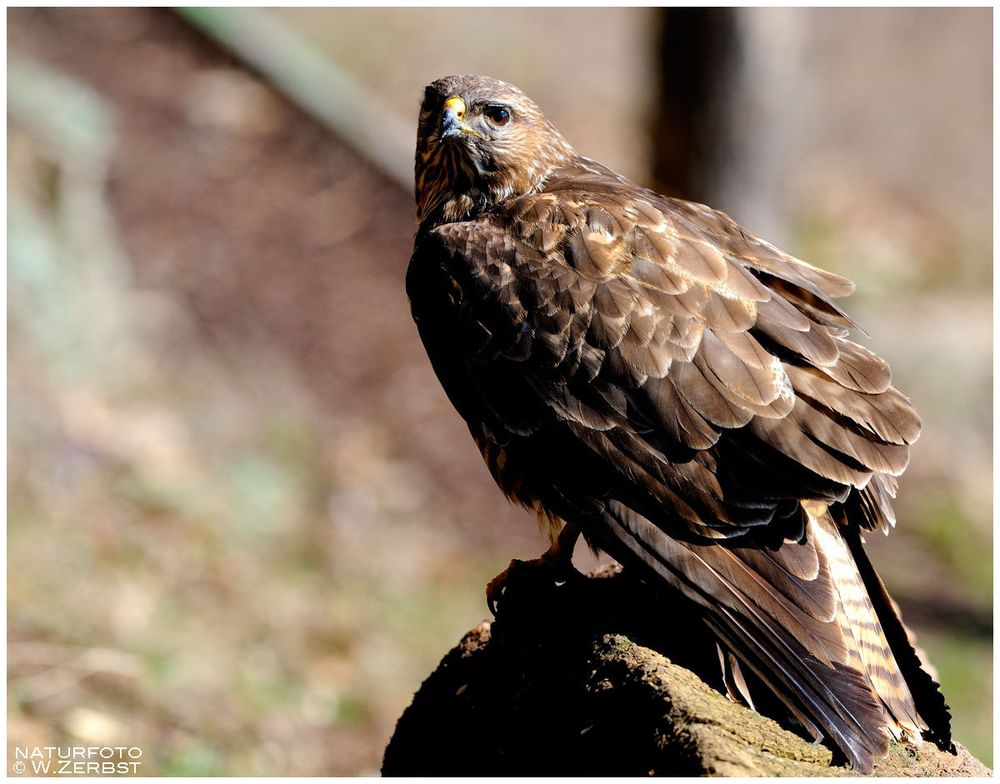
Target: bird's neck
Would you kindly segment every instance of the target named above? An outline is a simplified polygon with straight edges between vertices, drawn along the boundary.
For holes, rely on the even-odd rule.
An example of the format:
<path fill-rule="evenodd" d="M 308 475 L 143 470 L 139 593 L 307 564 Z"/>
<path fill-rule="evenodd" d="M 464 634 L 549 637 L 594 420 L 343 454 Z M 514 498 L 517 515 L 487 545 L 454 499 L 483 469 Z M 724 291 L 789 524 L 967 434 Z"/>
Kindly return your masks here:
<path fill-rule="evenodd" d="M 435 226 L 455 222 L 473 220 L 494 207 L 500 202 L 496 195 L 473 188 L 459 192 L 448 191 L 444 193 L 441 200 L 423 217 L 424 222 Z"/>
<path fill-rule="evenodd" d="M 473 220 L 509 200 L 541 191 L 554 171 L 566 166 L 578 156 L 566 142 L 539 151 L 539 155 L 526 166 L 493 172 L 469 172 L 453 168 L 448 177 L 441 177 L 429 167 L 417 173 L 417 215 L 423 226 L 433 227 L 447 223 Z"/>

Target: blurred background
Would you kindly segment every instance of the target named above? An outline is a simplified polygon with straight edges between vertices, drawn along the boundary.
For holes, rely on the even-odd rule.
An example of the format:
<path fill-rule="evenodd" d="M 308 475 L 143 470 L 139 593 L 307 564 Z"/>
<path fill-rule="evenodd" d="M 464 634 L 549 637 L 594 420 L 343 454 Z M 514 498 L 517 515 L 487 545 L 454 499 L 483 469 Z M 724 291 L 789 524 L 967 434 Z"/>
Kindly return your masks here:
<path fill-rule="evenodd" d="M 898 531 L 870 542 L 877 564 L 940 674 L 960 740 L 992 765 L 992 224 L 992 11 L 988 9 L 497 9 L 290 9 L 281 11 L 25 8 L 8 10 L 8 745 L 134 745 L 143 748 L 143 774 L 375 774 L 397 717 L 442 655 L 486 614 L 483 585 L 514 557 L 533 558 L 544 547 L 531 516 L 507 505 L 434 377 L 410 319 L 402 282 L 415 228 L 410 180 L 414 125 L 423 84 L 451 72 L 483 72 L 514 82 L 531 94 L 577 148 L 647 185 L 710 203 L 801 258 L 856 279 L 859 292 L 847 304 L 922 415 L 925 430 L 900 487 Z"/>

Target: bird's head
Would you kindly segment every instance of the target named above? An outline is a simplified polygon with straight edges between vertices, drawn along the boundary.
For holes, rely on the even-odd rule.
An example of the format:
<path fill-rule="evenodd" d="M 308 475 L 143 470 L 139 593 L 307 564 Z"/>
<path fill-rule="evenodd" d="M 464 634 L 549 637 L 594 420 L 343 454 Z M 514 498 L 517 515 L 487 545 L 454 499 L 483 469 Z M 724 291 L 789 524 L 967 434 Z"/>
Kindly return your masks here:
<path fill-rule="evenodd" d="M 534 102 L 513 85 L 484 76 L 460 75 L 440 79 L 427 86 L 420 112 L 415 164 L 417 213 L 420 221 L 436 215 L 439 221 L 461 220 L 482 211 L 508 198 L 533 192 L 541 187 L 549 173 L 573 154 L 572 148 L 548 121 Z"/>

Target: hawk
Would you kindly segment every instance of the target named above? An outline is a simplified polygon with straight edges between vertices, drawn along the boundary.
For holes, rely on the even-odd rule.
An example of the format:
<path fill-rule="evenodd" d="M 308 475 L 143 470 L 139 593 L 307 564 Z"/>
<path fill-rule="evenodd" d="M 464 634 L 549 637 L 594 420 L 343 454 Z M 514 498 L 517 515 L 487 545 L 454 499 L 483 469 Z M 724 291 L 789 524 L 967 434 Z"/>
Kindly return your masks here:
<path fill-rule="evenodd" d="M 415 165 L 418 229 L 405 282 L 414 320 L 435 371 L 504 494 L 551 523 L 553 545 L 539 563 L 568 569 L 577 536 L 660 585 L 679 602 L 693 602 L 718 644 L 730 697 L 752 704 L 744 671 L 775 696 L 806 734 L 832 743 L 857 770 L 868 771 L 893 738 L 952 747 L 949 708 L 912 646 L 894 604 L 863 549 L 864 533 L 893 527 L 892 499 L 921 424 L 908 399 L 892 386 L 887 362 L 848 338 L 853 322 L 835 301 L 854 290 L 851 281 L 792 257 L 705 205 L 664 197 L 577 153 L 523 92 L 491 77 L 462 75 L 440 79 L 427 87 L 419 117 Z"/>

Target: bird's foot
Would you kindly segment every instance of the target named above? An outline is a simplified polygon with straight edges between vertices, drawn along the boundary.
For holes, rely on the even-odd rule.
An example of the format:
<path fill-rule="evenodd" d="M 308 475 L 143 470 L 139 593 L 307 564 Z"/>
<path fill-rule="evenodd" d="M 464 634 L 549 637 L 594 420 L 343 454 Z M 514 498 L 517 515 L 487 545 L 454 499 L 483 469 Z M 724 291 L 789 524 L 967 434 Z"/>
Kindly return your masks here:
<path fill-rule="evenodd" d="M 486 587 L 487 604 L 492 614 L 496 616 L 499 601 L 512 580 L 530 577 L 556 584 L 583 577 L 572 565 L 573 548 L 580 533 L 567 524 L 550 549 L 538 558 L 527 561 L 516 559 L 512 560 L 507 568 L 489 582 Z"/>
<path fill-rule="evenodd" d="M 545 556 L 527 561 L 513 559 L 505 570 L 489 581 L 486 587 L 487 604 L 491 613 L 496 616 L 498 603 L 506 590 L 509 583 L 528 576 L 538 579 L 543 579 L 552 583 L 557 584 L 581 576 L 571 565 L 556 562 Z"/>

